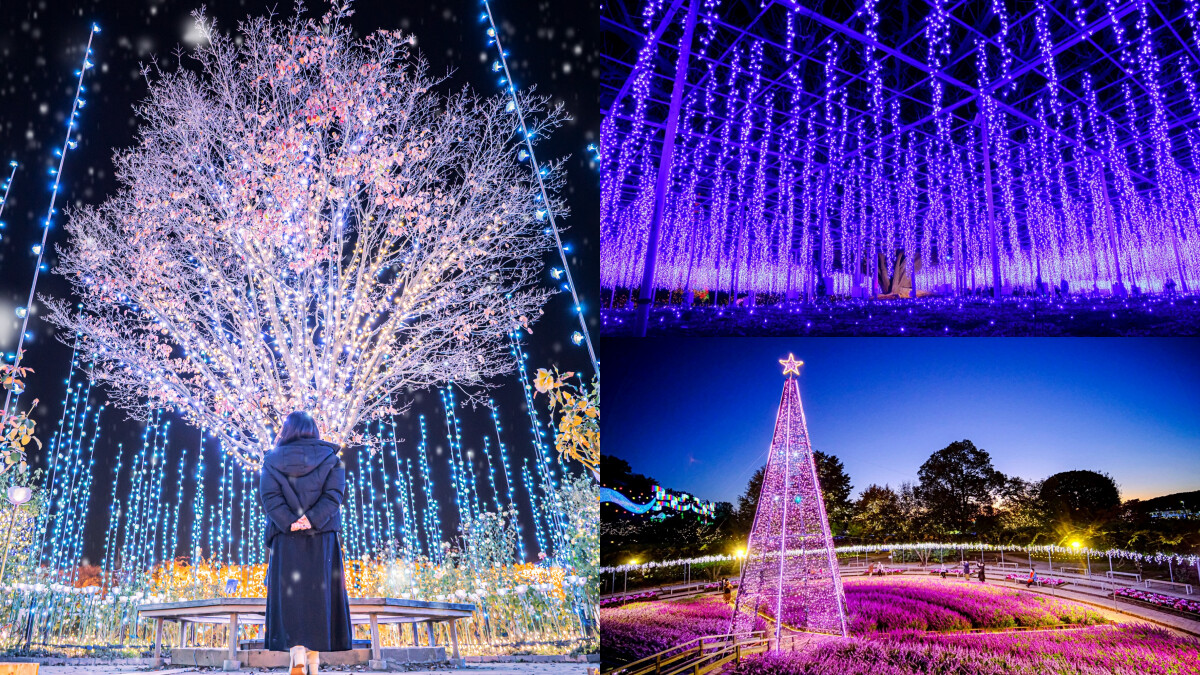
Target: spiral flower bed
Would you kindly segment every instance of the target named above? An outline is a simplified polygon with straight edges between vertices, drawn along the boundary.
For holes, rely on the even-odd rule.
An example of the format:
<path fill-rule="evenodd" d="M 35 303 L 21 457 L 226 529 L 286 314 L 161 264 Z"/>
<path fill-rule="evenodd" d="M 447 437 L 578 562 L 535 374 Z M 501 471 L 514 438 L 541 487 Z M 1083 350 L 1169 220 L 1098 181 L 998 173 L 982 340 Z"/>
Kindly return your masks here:
<path fill-rule="evenodd" d="M 947 582 L 925 579 L 885 580 L 867 579 L 853 579 L 844 582 L 851 633 L 859 635 L 900 631 L 948 631 L 1040 627 L 1064 624 L 1092 625 L 1105 622 L 1101 615 L 1080 604 L 1016 590 L 972 582 Z"/>

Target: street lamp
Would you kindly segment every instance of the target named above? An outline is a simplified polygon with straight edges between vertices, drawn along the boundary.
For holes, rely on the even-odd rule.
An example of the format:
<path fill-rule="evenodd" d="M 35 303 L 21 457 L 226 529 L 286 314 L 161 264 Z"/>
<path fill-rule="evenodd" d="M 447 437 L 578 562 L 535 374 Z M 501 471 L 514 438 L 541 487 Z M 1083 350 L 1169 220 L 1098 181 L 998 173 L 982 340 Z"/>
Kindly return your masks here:
<path fill-rule="evenodd" d="M 1089 552 L 1085 549 L 1085 557 L 1087 570 L 1087 574 L 1089 578 L 1091 577 L 1090 566 L 1090 556 Z M 1072 547 L 1077 551 L 1078 551 L 1082 544 L 1077 540 L 1071 542 Z"/>
<path fill-rule="evenodd" d="M 624 605 L 627 599 L 627 589 L 628 567 L 624 571 L 624 580 L 623 589 L 622 606 Z M 628 565 L 632 566 L 637 564 L 637 559 L 631 559 L 628 564 Z"/>
<path fill-rule="evenodd" d="M 0 562 L 0 583 L 3 580 L 13 528 L 17 511 L 21 505 L 28 502 L 32 496 L 32 491 L 29 487 L 21 486 L 9 486 L 6 491 L 6 498 L 13 508 L 11 513 L 9 526 L 5 538 L 5 546 L 3 558 L 3 562 Z"/>
<path fill-rule="evenodd" d="M 746 553 L 745 548 L 738 548 L 734 556 L 739 560 L 738 571 L 739 579 L 742 569 L 743 561 L 745 557 Z"/>

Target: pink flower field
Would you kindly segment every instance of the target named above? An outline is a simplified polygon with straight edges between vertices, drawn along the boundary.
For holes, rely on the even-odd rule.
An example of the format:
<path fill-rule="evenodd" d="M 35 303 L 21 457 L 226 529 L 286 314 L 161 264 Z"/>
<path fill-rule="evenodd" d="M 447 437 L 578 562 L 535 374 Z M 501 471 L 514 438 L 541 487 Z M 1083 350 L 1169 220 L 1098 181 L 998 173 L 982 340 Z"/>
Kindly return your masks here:
<path fill-rule="evenodd" d="M 906 641 L 922 644 L 945 637 L 927 633 L 983 629 L 1002 630 L 1016 627 L 1035 628 L 1069 623 L 1083 626 L 1104 623 L 1104 618 L 1084 605 L 1018 590 L 969 582 L 914 578 L 857 578 L 844 581 L 851 635 L 867 640 L 888 638 L 895 641 L 890 647 L 865 647 L 861 639 L 850 643 L 856 655 L 862 650 L 881 649 L 895 651 Z M 691 600 L 634 602 L 622 607 L 601 608 L 602 660 L 606 667 L 627 663 L 701 637 L 726 633 L 732 611 L 717 594 Z M 978 641 L 988 636 L 966 634 L 963 638 Z M 1077 629 L 1069 634 L 1092 636 Z M 906 652 L 904 658 L 919 658 Z M 830 672 L 800 670 L 795 672 Z"/>
<path fill-rule="evenodd" d="M 1200 615 L 1200 601 L 1180 598 L 1142 590 L 1137 588 L 1121 588 L 1116 591 L 1117 596 L 1141 601 L 1152 605 L 1185 613 Z"/>
<path fill-rule="evenodd" d="M 688 600 L 640 602 L 628 604 L 623 607 L 606 607 L 601 609 L 601 657 L 604 664 L 621 664 L 636 660 L 702 636 L 726 634 L 729 628 L 733 608 L 723 603 L 720 595 Z M 761 618 L 756 629 L 763 629 Z"/>
<path fill-rule="evenodd" d="M 904 675 L 1006 675 L 1017 673 L 1030 675 L 1200 675 L 1200 642 L 1194 639 L 1177 637 L 1164 630 L 1143 625 L 1088 627 L 1070 630 L 922 636 L 901 633 L 868 638 L 832 639 L 805 651 L 755 657 L 743 662 L 736 675 Z"/>
<path fill-rule="evenodd" d="M 1141 624 L 1105 625 L 1103 616 L 1081 604 L 1014 589 L 957 580 L 949 581 L 921 578 L 857 578 L 844 581 L 852 638 L 824 640 L 801 652 L 759 656 L 743 663 L 735 675 L 877 675 L 944 674 L 997 675 L 1010 673 L 1092 675 L 1200 675 L 1200 641 Z M 701 636 L 721 634 L 727 630 L 732 609 L 716 595 L 687 600 L 641 602 L 601 609 L 603 666 L 607 668 L 657 653 Z M 1063 624 L 1079 626 L 1060 630 L 1035 630 Z M 996 632 L 953 634 L 973 628 Z M 1036 629 L 1014 631 L 1016 627 Z"/>
<path fill-rule="evenodd" d="M 851 634 L 860 635 L 901 631 L 951 631 L 973 629 L 996 629 L 1049 626 L 1066 623 L 1090 625 L 1104 622 L 1103 617 L 1083 605 L 1017 590 L 972 582 L 917 579 L 898 580 L 862 578 L 844 581 Z"/>

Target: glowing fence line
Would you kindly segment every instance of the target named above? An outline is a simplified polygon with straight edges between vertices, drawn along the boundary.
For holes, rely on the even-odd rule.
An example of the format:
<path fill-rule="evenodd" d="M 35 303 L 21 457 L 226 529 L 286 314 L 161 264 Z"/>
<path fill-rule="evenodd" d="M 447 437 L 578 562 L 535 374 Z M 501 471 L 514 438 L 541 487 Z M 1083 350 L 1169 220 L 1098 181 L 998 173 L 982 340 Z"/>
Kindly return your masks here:
<path fill-rule="evenodd" d="M 834 548 L 834 554 L 850 554 L 892 551 L 921 551 L 940 550 L 979 551 L 1044 553 L 1105 558 L 1109 557 L 1154 564 L 1200 565 L 1200 555 L 1164 553 L 1145 554 L 1121 549 L 1110 549 L 1102 550 L 1085 547 L 1066 547 L 1055 545 L 998 545 L 978 543 L 969 544 L 959 543 L 921 543 L 917 544 L 890 544 L 841 546 Z M 719 562 L 728 562 L 736 560 L 736 556 L 724 554 L 686 559 L 680 559 L 601 567 L 598 572 L 605 574 L 617 572 L 646 571 L 651 569 Z"/>

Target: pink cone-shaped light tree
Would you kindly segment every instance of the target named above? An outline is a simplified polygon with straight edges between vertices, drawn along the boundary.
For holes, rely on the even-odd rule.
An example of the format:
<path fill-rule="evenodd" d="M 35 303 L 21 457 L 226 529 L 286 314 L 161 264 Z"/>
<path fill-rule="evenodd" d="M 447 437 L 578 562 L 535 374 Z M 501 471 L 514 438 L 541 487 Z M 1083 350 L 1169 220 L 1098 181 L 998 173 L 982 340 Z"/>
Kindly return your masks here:
<path fill-rule="evenodd" d="M 797 379 L 799 363 L 790 355 L 786 361 L 781 360 L 787 377 L 777 415 L 774 433 L 754 521 L 749 539 L 730 632 L 747 632 L 753 629 L 756 616 L 761 613 L 775 619 L 775 638 L 779 637 L 782 623 L 798 629 L 846 635 L 845 604 L 843 590 L 799 394 Z"/>

